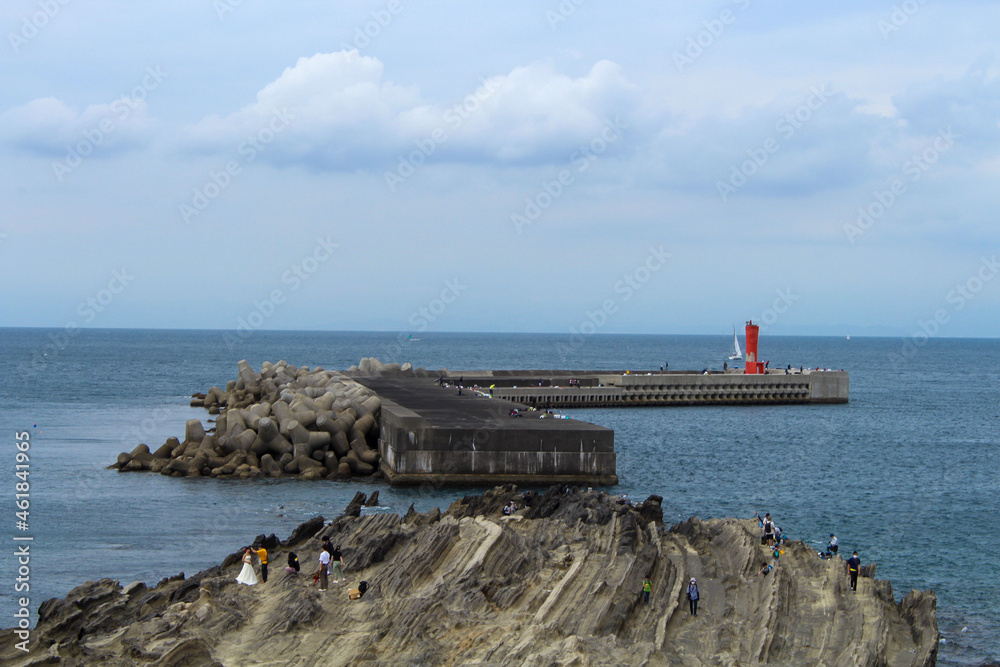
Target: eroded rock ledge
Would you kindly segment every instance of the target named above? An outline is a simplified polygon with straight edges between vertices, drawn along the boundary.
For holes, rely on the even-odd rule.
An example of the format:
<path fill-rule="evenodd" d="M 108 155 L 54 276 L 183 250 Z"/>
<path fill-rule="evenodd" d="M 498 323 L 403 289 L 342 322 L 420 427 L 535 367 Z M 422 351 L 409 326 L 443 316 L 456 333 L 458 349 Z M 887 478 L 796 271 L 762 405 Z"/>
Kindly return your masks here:
<path fill-rule="evenodd" d="M 0 662 L 6 665 L 370 665 L 451 664 L 541 665 L 749 665 L 753 664 L 934 665 L 938 641 L 934 593 L 913 591 L 896 604 L 889 582 L 862 578 L 856 594 L 850 591 L 842 559 L 822 560 L 802 542 L 791 542 L 771 575 L 756 574 L 769 552 L 759 545 L 756 523 L 737 519 L 689 520 L 666 531 L 661 523 L 660 498 L 653 495 L 639 507 L 625 505 L 602 493 L 554 487 L 508 518 L 501 510 L 512 499 L 521 504 L 524 498 L 509 487 L 461 499 L 442 512 L 357 515 L 363 496 L 352 502 L 353 510 L 326 526 L 319 516 L 298 528 L 284 544 L 271 537 L 271 578 L 251 588 L 236 583 L 239 554 L 190 578 L 170 577 L 151 588 L 107 579 L 78 586 L 66 598 L 43 603 L 28 655 L 16 650 L 12 630 L 0 632 Z M 323 534 L 342 547 L 349 584 L 320 593 L 311 580 Z M 683 595 L 690 577 L 698 577 L 703 597 L 697 618 L 689 615 Z M 299 554 L 303 574 L 287 576 L 282 569 L 289 549 Z M 364 579 L 371 585 L 363 599 L 349 602 L 346 590 Z M 652 600 L 644 605 L 640 593 L 646 575 L 653 581 Z"/>

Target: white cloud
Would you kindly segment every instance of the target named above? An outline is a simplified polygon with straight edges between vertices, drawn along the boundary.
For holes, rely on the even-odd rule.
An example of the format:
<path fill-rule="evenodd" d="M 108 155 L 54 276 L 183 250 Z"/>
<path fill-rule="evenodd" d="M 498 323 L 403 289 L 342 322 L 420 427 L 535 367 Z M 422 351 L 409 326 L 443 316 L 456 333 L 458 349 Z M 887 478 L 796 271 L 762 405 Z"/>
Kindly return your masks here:
<path fill-rule="evenodd" d="M 485 78 L 463 98 L 447 104 L 423 102 L 416 88 L 400 85 L 384 79 L 384 66 L 378 59 L 360 55 L 355 51 L 343 51 L 302 58 L 259 92 L 255 102 L 228 116 L 207 118 L 186 130 L 186 145 L 199 152 L 236 151 L 243 142 L 262 131 L 277 111 L 288 114 L 292 121 L 260 156 L 281 164 L 298 163 L 324 170 L 350 170 L 366 167 L 384 168 L 402 153 L 412 151 L 418 142 L 434 141 L 434 159 L 469 162 L 522 163 L 563 161 L 578 144 L 591 140 L 611 118 L 631 113 L 637 98 L 637 88 L 626 81 L 618 65 L 604 60 L 595 64 L 584 76 L 574 78 L 557 72 L 551 64 L 539 63 L 515 68 L 508 74 Z"/>
<path fill-rule="evenodd" d="M 96 154 L 118 151 L 142 145 L 151 135 L 151 125 L 145 101 L 124 96 L 108 104 L 93 104 L 80 112 L 54 97 L 34 99 L 24 105 L 9 110 L 0 116 L 0 142 L 12 147 L 47 156 L 62 155 L 71 147 L 84 142 L 93 146 Z"/>

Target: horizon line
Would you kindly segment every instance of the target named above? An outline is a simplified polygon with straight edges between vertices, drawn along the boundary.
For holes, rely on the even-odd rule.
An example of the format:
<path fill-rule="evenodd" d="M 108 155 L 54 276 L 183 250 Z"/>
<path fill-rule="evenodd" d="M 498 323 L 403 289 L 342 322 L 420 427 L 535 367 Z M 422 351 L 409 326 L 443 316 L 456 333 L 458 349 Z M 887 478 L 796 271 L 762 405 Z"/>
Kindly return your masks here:
<path fill-rule="evenodd" d="M 546 331 L 489 331 L 467 330 L 443 330 L 411 331 L 392 329 L 264 329 L 253 329 L 251 334 L 260 333 L 343 333 L 360 334 L 439 335 L 472 334 L 481 335 L 534 335 L 555 336 L 574 335 L 569 331 L 562 332 Z M 198 328 L 184 327 L 87 327 L 74 327 L 78 331 L 146 331 L 169 332 L 216 332 L 226 334 L 239 334 L 239 329 Z M 731 334 L 699 333 L 595 332 L 585 337 L 622 336 L 718 336 L 727 338 Z M 767 333 L 767 337 L 800 338 L 822 338 L 841 339 L 850 338 L 850 335 Z M 54 331 L 67 329 L 69 327 L 47 326 L 0 326 L 0 331 L 9 330 L 27 330 Z M 999 340 L 1000 336 L 935 336 L 931 338 L 942 340 Z M 860 334 L 853 337 L 860 339 L 905 339 L 914 335 L 866 335 Z"/>

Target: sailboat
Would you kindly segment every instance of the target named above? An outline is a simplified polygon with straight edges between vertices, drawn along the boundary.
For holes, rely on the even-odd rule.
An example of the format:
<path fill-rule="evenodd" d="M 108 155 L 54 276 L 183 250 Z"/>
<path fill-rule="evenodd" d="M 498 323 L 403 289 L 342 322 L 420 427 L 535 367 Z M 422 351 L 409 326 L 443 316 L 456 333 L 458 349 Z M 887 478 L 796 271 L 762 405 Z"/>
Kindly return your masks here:
<path fill-rule="evenodd" d="M 743 357 L 734 325 L 733 329 L 734 333 L 734 353 L 729 356 L 729 360 L 741 360 Z"/>

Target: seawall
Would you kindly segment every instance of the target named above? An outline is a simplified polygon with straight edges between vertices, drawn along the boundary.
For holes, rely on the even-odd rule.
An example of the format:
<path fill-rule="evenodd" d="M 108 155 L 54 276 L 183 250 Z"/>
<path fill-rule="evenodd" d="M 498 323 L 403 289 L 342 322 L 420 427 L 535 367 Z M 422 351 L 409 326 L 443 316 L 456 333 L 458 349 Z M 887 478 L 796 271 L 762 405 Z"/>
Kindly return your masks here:
<path fill-rule="evenodd" d="M 709 373 L 689 371 L 672 372 L 580 371 L 539 371 L 500 371 L 448 372 L 445 377 L 452 382 L 462 381 L 466 386 L 493 387 L 493 396 L 528 406 L 553 408 L 724 405 L 805 404 L 847 403 L 849 399 L 849 374 L 844 371 L 810 370 L 787 372 L 783 370 L 750 376 L 739 371 Z"/>
<path fill-rule="evenodd" d="M 382 471 L 392 484 L 419 484 L 424 483 L 478 485 L 509 483 L 547 485 L 552 484 L 617 485 L 613 430 L 581 421 L 557 418 L 539 411 L 519 411 L 516 417 L 510 413 L 519 406 L 506 400 L 485 398 L 468 389 L 459 394 L 457 387 L 444 387 L 428 378 L 382 377 L 357 377 L 358 381 L 377 393 L 381 399 L 380 430 L 378 444 Z"/>

